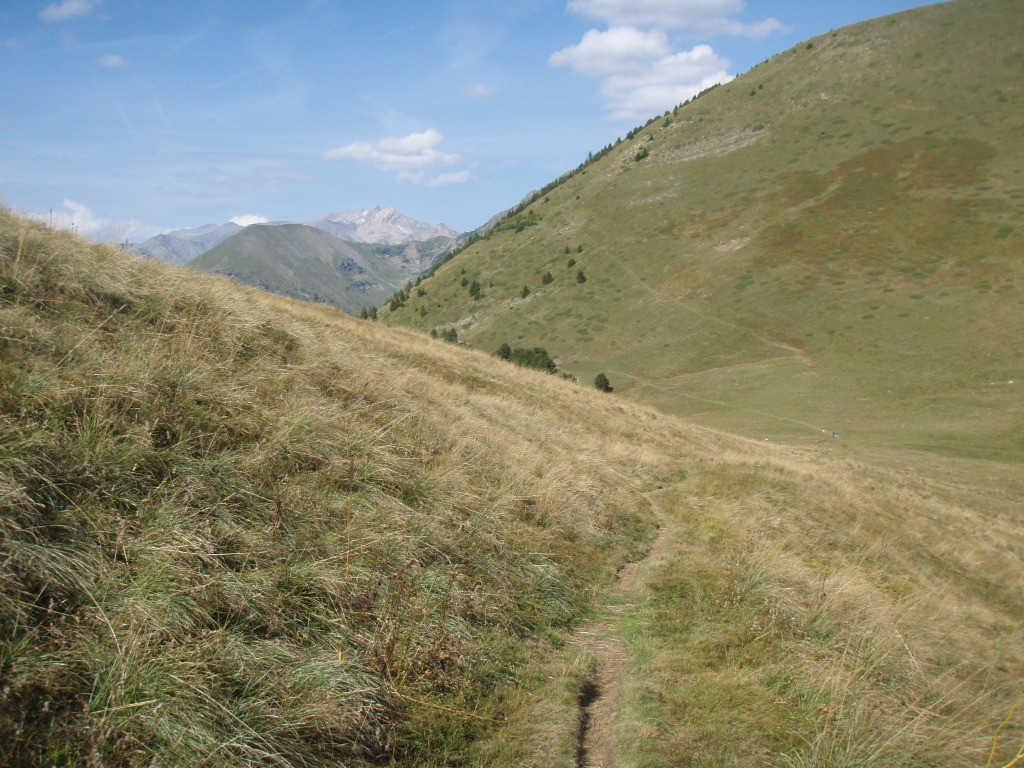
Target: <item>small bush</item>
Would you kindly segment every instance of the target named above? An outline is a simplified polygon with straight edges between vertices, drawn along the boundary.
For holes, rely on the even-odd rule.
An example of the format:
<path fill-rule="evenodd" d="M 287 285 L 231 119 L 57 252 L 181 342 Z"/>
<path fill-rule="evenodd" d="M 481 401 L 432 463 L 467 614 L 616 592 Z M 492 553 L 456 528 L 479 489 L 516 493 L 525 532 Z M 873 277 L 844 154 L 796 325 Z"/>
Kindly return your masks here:
<path fill-rule="evenodd" d="M 542 370 L 552 373 L 556 372 L 557 366 L 545 348 L 541 347 L 527 348 L 517 347 L 512 349 L 508 343 L 503 343 L 495 353 L 495 356 L 520 366 Z"/>
<path fill-rule="evenodd" d="M 613 389 L 607 377 L 604 373 L 600 373 L 595 377 L 594 384 L 599 391 L 612 393 Z"/>

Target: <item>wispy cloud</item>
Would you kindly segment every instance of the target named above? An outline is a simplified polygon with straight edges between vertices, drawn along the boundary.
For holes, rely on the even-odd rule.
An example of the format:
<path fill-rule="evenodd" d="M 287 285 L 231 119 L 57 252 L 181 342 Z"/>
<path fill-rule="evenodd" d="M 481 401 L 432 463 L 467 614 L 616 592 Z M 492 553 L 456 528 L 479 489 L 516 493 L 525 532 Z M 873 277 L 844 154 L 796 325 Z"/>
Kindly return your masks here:
<path fill-rule="evenodd" d="M 466 183 L 474 178 L 471 172 L 466 170 L 451 172 L 446 172 L 431 176 L 424 171 L 404 171 L 399 173 L 399 179 L 412 184 L 434 188 L 436 187 Z"/>
<path fill-rule="evenodd" d="M 390 137 L 371 142 L 361 141 L 327 150 L 324 158 L 347 160 L 367 165 L 383 171 L 396 171 L 400 180 L 414 184 L 426 186 L 438 186 L 446 184 L 464 183 L 473 177 L 467 170 L 432 174 L 435 169 L 450 168 L 460 163 L 458 155 L 440 151 L 439 146 L 444 140 L 442 134 L 431 127 L 423 132 L 409 134 L 403 137 Z"/>
<path fill-rule="evenodd" d="M 99 0 L 63 0 L 62 2 L 50 4 L 40 11 L 40 18 L 44 21 L 52 23 L 66 21 L 77 17 L 89 15 L 99 4 Z"/>
<path fill-rule="evenodd" d="M 122 56 L 115 54 L 107 54 L 99 58 L 97 62 L 101 67 L 115 69 L 127 66 L 127 60 Z"/>

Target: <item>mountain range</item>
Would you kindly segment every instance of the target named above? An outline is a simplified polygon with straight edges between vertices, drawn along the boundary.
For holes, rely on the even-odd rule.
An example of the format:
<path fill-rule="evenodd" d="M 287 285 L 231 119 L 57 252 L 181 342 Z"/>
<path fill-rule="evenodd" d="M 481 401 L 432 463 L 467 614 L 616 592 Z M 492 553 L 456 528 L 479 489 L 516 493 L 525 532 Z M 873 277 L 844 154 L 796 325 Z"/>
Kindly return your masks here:
<path fill-rule="evenodd" d="M 209 224 L 197 228 L 179 230 L 157 235 L 135 245 L 133 250 L 148 258 L 180 266 L 186 264 L 201 254 L 241 231 L 243 227 L 233 222 L 229 222 L 221 225 Z"/>
<path fill-rule="evenodd" d="M 136 245 L 134 250 L 145 257 L 203 271 L 226 275 L 241 282 L 295 298 L 330 303 L 352 314 L 380 302 L 388 295 L 422 273 L 459 243 L 459 232 L 443 224 L 431 224 L 411 218 L 391 208 L 372 207 L 327 215 L 307 223 L 271 222 L 243 227 L 236 223 L 214 224 L 161 234 Z"/>
<path fill-rule="evenodd" d="M 304 223 L 347 241 L 391 245 L 429 240 L 440 237 L 456 239 L 460 233 L 444 224 L 429 224 L 405 215 L 393 209 L 376 206 L 369 209 L 355 209 L 327 215 Z M 146 257 L 177 265 L 183 265 L 241 231 L 244 227 L 233 222 L 222 224 L 208 224 L 198 228 L 177 230 L 152 237 L 134 246 L 135 250 Z M 265 222 L 275 224 L 293 222 Z"/>
<path fill-rule="evenodd" d="M 394 245 L 408 242 L 429 240 L 439 237 L 456 238 L 461 233 L 444 224 L 430 224 L 414 219 L 399 212 L 392 208 L 383 208 L 376 206 L 368 210 L 358 209 L 328 215 L 305 223 L 322 230 L 342 239 L 357 242 Z"/>
<path fill-rule="evenodd" d="M 436 237 L 430 240 L 392 245 L 355 242 L 344 240 L 318 228 L 302 224 L 284 223 L 251 225 L 190 261 L 187 267 L 199 271 L 228 276 L 240 282 L 294 298 L 333 305 L 353 314 L 382 302 L 385 297 L 430 267 L 433 262 L 447 251 L 453 241 L 448 237 Z"/>

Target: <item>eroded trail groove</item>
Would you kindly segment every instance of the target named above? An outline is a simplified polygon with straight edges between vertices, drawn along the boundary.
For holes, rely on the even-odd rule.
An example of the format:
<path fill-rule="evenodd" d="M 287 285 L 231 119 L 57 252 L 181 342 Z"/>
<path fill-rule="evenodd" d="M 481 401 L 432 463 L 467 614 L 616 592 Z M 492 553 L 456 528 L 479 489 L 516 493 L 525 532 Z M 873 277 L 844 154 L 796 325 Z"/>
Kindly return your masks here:
<path fill-rule="evenodd" d="M 627 564 L 619 571 L 615 587 L 610 597 L 607 616 L 580 631 L 580 645 L 594 657 L 596 666 L 595 672 L 581 687 L 579 698 L 580 710 L 577 731 L 576 768 L 618 768 L 613 747 L 612 727 L 617 713 L 619 699 L 623 689 L 622 675 L 629 658 L 619 625 L 619 613 L 631 607 L 634 599 L 638 598 L 637 575 L 642 565 L 663 547 L 667 532 L 665 517 L 659 513 L 659 527 L 651 547 L 642 559 Z"/>

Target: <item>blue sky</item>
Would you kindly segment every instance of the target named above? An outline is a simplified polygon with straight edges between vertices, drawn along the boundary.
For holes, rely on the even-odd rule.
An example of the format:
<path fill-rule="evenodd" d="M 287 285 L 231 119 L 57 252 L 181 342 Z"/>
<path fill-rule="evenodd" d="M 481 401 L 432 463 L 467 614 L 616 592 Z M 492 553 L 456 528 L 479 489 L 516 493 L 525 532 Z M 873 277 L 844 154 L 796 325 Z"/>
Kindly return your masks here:
<path fill-rule="evenodd" d="M 49 217 L 95 239 L 139 241 L 158 232 L 232 220 L 309 220 L 329 213 L 381 204 L 429 222 L 470 230 L 653 116 L 715 81 L 741 73 L 774 54 L 829 29 L 923 4 L 914 0 L 860 0 L 835 4 L 811 0 L 486 0 L 312 0 L 292 3 L 225 0 L 150 2 L 146 0 L 14 0 L 0 7 L 0 199 L 16 211 Z"/>

